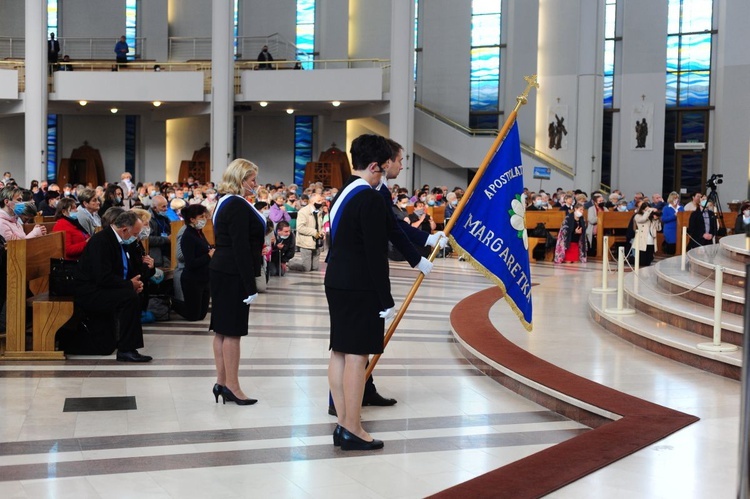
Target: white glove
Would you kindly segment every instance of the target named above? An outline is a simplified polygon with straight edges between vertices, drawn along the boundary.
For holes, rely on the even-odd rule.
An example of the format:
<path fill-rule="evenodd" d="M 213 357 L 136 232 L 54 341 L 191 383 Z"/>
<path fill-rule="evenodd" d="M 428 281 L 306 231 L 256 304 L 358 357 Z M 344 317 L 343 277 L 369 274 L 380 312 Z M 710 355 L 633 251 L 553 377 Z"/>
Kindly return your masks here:
<path fill-rule="evenodd" d="M 440 249 L 444 249 L 447 245 L 448 240 L 443 231 L 438 231 L 433 234 L 429 235 L 425 244 L 425 246 L 434 246 L 439 243 Z"/>
<path fill-rule="evenodd" d="M 421 272 L 426 276 L 430 273 L 433 268 L 434 264 L 424 257 L 422 257 L 420 261 L 417 265 L 417 269 Z"/>
<path fill-rule="evenodd" d="M 243 304 L 244 303 L 249 306 L 258 296 L 258 294 L 257 293 L 247 297 L 247 298 L 243 300 Z"/>
<path fill-rule="evenodd" d="M 394 318 L 396 314 L 396 310 L 395 307 L 391 307 L 379 313 L 379 317 L 385 319 L 386 321 Z"/>

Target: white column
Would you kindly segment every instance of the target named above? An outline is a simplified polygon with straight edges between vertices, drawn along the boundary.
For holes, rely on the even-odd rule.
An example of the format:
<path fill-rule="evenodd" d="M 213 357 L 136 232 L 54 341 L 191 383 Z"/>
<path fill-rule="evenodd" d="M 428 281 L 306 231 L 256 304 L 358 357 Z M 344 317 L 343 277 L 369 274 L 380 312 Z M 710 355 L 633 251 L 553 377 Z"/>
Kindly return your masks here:
<path fill-rule="evenodd" d="M 390 81 L 390 137 L 405 148 L 404 168 L 398 178 L 393 181 L 412 190 L 412 173 L 414 113 L 414 85 L 413 80 L 414 34 L 413 26 L 414 18 L 414 1 L 392 0 L 391 11 L 391 58 Z"/>
<path fill-rule="evenodd" d="M 25 138 L 24 156 L 25 160 L 23 185 L 28 185 L 31 179 L 46 180 L 46 167 L 47 155 L 46 138 L 47 124 L 47 61 L 46 40 L 48 36 L 46 32 L 46 0 L 25 0 L 25 94 L 24 98 L 25 114 L 24 126 Z"/>
<path fill-rule="evenodd" d="M 232 2 L 226 1 L 214 1 L 212 5 L 212 89 L 211 116 L 211 180 L 218 183 L 226 167 L 232 159 L 232 134 L 234 94 L 233 84 L 234 78 L 234 69 L 232 37 L 233 29 L 233 12 Z"/>

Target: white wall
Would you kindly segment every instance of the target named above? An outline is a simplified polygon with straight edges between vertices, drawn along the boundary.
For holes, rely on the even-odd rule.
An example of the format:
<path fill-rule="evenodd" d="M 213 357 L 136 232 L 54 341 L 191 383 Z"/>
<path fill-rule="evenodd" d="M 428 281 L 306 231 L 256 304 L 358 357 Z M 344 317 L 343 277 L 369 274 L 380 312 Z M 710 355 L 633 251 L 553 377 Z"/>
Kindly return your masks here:
<path fill-rule="evenodd" d="M 180 161 L 192 159 L 194 152 L 204 147 L 206 143 L 210 143 L 210 116 L 204 115 L 195 117 L 175 119 L 171 119 L 166 122 L 166 175 L 160 179 L 174 182 L 178 180 Z"/>
<path fill-rule="evenodd" d="M 349 34 L 349 0 L 318 0 L 316 7 L 316 50 L 320 53 L 319 59 L 346 59 L 348 56 Z"/>
<path fill-rule="evenodd" d="M 282 181 L 288 184 L 292 182 L 294 169 L 294 117 L 288 115 L 262 118 L 245 115 L 242 118 L 241 155 L 245 158 L 257 164 L 259 168 L 258 182 L 264 184 Z M 317 159 L 315 153 L 313 158 Z"/>
<path fill-rule="evenodd" d="M 145 44 L 145 51 L 142 55 L 142 59 L 147 59 L 159 61 L 166 61 L 168 57 L 168 46 L 169 26 L 167 20 L 168 8 L 168 0 L 151 0 L 139 3 L 140 10 L 138 24 L 138 36 L 146 39 Z"/>
<path fill-rule="evenodd" d="M 446 185 L 450 191 L 457 186 L 463 188 L 467 187 L 468 170 L 464 169 L 445 169 L 433 164 L 424 158 L 417 157 L 415 161 L 415 167 L 416 177 L 414 181 L 414 188 L 421 188 L 424 184 L 428 184 L 432 187 Z"/>
<path fill-rule="evenodd" d="M 136 102 L 159 100 L 165 102 L 204 102 L 204 74 L 198 71 L 158 72 L 122 71 L 118 72 L 100 71 L 75 71 L 71 72 L 57 71 L 54 75 L 54 94 L 50 96 L 50 100 L 66 100 L 70 101 L 87 100 L 91 101 Z"/>
<path fill-rule="evenodd" d="M 14 116 L 12 117 L 5 117 L 0 119 L 0 173 L 10 171 L 19 185 L 27 187 L 32 179 L 25 179 L 24 142 L 24 116 Z"/>
<path fill-rule="evenodd" d="M 138 149 L 135 182 L 154 182 L 158 180 L 164 180 L 166 177 L 166 152 L 167 142 L 166 138 L 167 130 L 166 122 L 153 120 L 148 115 L 140 116 L 139 125 L 138 142 Z"/>
<path fill-rule="evenodd" d="M 333 69 L 321 71 L 242 71 L 241 76 L 243 96 L 237 98 L 249 101 L 330 101 L 334 100 L 347 101 L 358 101 L 381 100 L 383 96 L 383 71 L 379 68 L 362 68 L 358 69 Z"/>
<path fill-rule="evenodd" d="M 0 3 L 0 37 L 24 37 L 25 15 L 25 0 L 3 0 Z M 55 34 L 57 38 L 58 33 Z"/>
<path fill-rule="evenodd" d="M 211 37 L 212 13 L 211 2 L 203 0 L 168 0 L 169 37 Z"/>
<path fill-rule="evenodd" d="M 380 58 L 385 59 L 390 59 L 390 24 L 391 15 L 390 2 L 366 0 L 349 0 L 349 44 L 348 57 L 355 59 Z"/>
<path fill-rule="evenodd" d="M 81 146 L 86 142 L 92 147 L 99 150 L 104 167 L 106 181 L 119 181 L 121 173 L 125 171 L 125 117 L 120 115 L 100 116 L 86 116 L 66 115 L 59 118 L 60 134 L 58 154 L 58 167 L 60 159 L 69 157 L 73 150 Z"/>
<path fill-rule="evenodd" d="M 240 30 L 241 36 L 263 37 L 277 33 L 291 43 L 295 43 L 296 33 L 296 0 L 275 0 L 271 2 L 258 0 L 249 1 L 245 0 L 240 2 L 241 29 Z M 258 54 L 243 54 L 244 58 L 254 58 Z M 277 53 L 272 55 L 278 58 Z"/>
<path fill-rule="evenodd" d="M 103 38 L 112 38 L 112 58 L 115 59 L 114 46 L 120 37 L 125 34 L 126 17 L 125 0 L 89 1 L 63 1 L 58 1 L 58 23 L 60 30 L 58 37 Z"/>

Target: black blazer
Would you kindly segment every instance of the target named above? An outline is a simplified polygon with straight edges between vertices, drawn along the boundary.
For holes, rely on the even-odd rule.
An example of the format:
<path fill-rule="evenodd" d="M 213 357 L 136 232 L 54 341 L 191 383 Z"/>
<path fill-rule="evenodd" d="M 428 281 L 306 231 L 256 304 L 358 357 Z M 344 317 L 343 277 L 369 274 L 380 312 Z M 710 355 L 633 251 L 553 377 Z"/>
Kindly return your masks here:
<path fill-rule="evenodd" d="M 337 289 L 364 290 L 375 291 L 380 299 L 380 308 L 385 309 L 393 307 L 394 303 L 390 290 L 388 255 L 388 238 L 394 222 L 394 216 L 386 206 L 380 194 L 375 189 L 366 189 L 351 197 L 343 212 L 337 214 L 337 231 L 331 242 L 325 279 L 325 286 Z M 333 201 L 332 206 L 339 200 L 339 196 Z"/>
<path fill-rule="evenodd" d="M 704 208 L 700 207 L 691 213 L 688 226 L 688 235 L 694 240 L 700 243 L 696 243 L 691 240 L 688 241 L 688 245 L 691 249 L 700 245 L 711 244 L 711 242 L 704 240 L 702 236 L 706 233 L 703 215 Z M 709 209 L 705 209 L 709 216 L 710 233 L 716 237 L 717 232 L 717 222 L 715 213 Z"/>
<path fill-rule="evenodd" d="M 209 270 L 240 276 L 245 287 L 247 296 L 257 293 L 255 277 L 260 275 L 262 267 L 262 249 L 264 241 L 266 225 L 262 223 L 252 207 L 244 199 L 234 196 L 226 200 L 220 207 L 215 219 L 214 228 L 215 246 L 216 250 L 209 266 Z"/>
<path fill-rule="evenodd" d="M 79 260 L 74 273 L 76 298 L 95 298 L 98 289 L 121 289 L 136 294 L 131 282 L 123 277 L 124 269 L 122 255 L 123 248 L 120 244 L 114 231 L 110 226 L 96 233 L 90 238 Z M 128 276 L 137 268 L 129 264 Z M 131 254 L 130 262 L 134 261 Z"/>
<path fill-rule="evenodd" d="M 147 254 L 144 247 L 139 240 L 124 247 L 129 256 L 128 280 L 138 275 L 141 275 L 141 281 L 145 284 L 156 272 L 155 268 L 149 268 L 143 261 L 143 257 Z"/>
<path fill-rule="evenodd" d="M 209 275 L 209 265 L 211 261 L 209 254 L 210 247 L 203 234 L 194 227 L 190 225 L 186 225 L 180 243 L 185 265 L 183 275 L 189 275 L 190 278 L 203 280 L 208 283 Z"/>
<path fill-rule="evenodd" d="M 390 241 L 394 246 L 405 258 L 411 267 L 415 267 L 420 261 L 422 256 L 417 247 L 421 248 L 425 245 L 429 234 L 421 230 L 415 228 L 402 220 L 397 219 L 392 207 L 392 198 L 390 190 L 386 185 L 381 185 L 379 192 L 384 199 L 388 212 L 393 215 L 394 222 L 389 230 L 388 236 Z"/>

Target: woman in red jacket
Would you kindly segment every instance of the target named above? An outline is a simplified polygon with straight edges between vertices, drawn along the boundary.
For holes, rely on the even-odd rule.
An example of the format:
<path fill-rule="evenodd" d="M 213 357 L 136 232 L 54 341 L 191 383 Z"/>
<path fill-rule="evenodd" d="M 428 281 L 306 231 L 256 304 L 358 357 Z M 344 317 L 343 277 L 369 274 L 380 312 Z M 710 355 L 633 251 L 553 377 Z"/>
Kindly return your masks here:
<path fill-rule="evenodd" d="M 70 198 L 63 198 L 58 202 L 55 217 L 57 221 L 53 228 L 53 232 L 65 232 L 65 258 L 69 260 L 78 260 L 90 236 L 77 221 L 77 209 L 75 201 Z"/>

